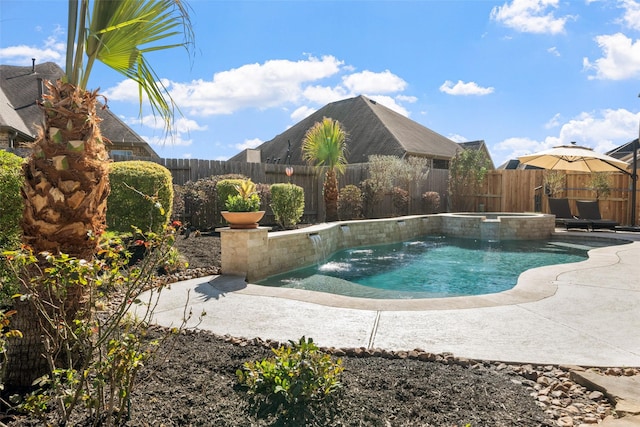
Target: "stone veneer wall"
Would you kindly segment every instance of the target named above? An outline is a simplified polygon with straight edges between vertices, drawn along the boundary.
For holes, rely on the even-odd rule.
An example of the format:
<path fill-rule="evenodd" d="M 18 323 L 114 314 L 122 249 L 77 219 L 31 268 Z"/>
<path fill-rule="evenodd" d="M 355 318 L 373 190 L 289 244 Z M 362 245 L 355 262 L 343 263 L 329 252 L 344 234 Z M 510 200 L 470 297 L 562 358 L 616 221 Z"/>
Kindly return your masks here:
<path fill-rule="evenodd" d="M 468 238 L 494 238 L 503 240 L 520 239 L 542 239 L 549 238 L 555 227 L 554 216 L 538 214 L 533 215 L 493 214 L 494 219 L 487 219 L 479 215 L 438 214 L 432 215 L 369 220 L 347 221 L 316 225 L 302 229 L 268 233 L 269 228 L 263 227 L 252 230 L 232 230 L 228 228 L 218 229 L 221 233 L 222 269 L 223 274 L 241 275 L 246 277 L 248 281 L 256 281 L 278 273 L 314 264 L 335 252 L 347 248 L 404 241 L 421 236 L 439 234 L 455 237 Z"/>

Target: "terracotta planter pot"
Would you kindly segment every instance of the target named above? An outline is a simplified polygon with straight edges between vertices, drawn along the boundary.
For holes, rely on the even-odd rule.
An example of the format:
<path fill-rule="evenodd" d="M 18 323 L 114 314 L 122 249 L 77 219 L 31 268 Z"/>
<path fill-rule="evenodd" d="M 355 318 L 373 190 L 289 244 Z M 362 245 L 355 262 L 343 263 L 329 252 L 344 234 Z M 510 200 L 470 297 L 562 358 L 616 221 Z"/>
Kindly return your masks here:
<path fill-rule="evenodd" d="M 230 228 L 235 229 L 251 229 L 256 228 L 260 225 L 257 223 L 261 220 L 265 213 L 265 211 L 246 212 L 236 212 L 222 211 L 221 213 L 224 218 L 229 224 Z"/>

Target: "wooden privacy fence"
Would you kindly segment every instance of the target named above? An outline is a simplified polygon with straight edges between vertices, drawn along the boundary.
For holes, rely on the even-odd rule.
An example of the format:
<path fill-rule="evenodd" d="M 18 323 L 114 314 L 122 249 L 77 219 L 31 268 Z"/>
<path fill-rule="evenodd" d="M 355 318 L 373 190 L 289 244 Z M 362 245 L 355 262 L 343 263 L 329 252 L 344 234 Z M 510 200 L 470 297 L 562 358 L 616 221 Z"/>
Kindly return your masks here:
<path fill-rule="evenodd" d="M 325 169 L 299 165 L 293 166 L 294 172 L 290 178 L 286 176 L 284 164 L 253 163 L 190 159 L 161 159 L 157 161 L 172 173 L 174 184 L 183 185 L 187 182 L 218 175 L 233 174 L 240 174 L 251 178 L 254 182 L 268 184 L 290 182 L 303 188 L 305 196 L 304 220 L 310 222 L 324 222 L 324 205 L 322 191 Z M 544 178 L 547 170 L 495 170 L 489 172 L 484 184 L 477 196 L 473 196 L 475 211 L 498 212 L 549 212 L 547 198 L 544 192 Z M 440 194 L 440 212 L 447 211 L 448 201 L 447 189 L 448 177 L 448 170 L 432 169 L 424 180 L 418 183 L 412 190 L 410 205 L 412 210 L 405 212 L 397 212 L 394 208 L 390 194 L 383 198 L 376 210 L 375 217 L 385 217 L 400 214 L 423 214 L 421 195 L 427 191 L 434 191 Z M 599 200 L 600 210 L 603 218 L 613 219 L 623 224 L 630 224 L 631 178 L 623 173 L 610 173 L 611 194 Z M 565 197 L 569 199 L 572 212 L 577 215 L 575 200 L 594 200 L 596 196 L 594 191 L 588 188 L 591 175 L 587 173 L 573 172 L 566 172 L 565 187 L 554 197 Z M 340 189 L 349 184 L 357 186 L 368 177 L 368 164 L 350 164 L 343 175 L 338 176 Z M 636 211 L 640 213 L 640 197 L 638 197 Z"/>
<path fill-rule="evenodd" d="M 490 212 L 540 212 L 549 213 L 548 198 L 544 191 L 544 178 L 547 171 L 541 170 L 491 170 L 479 195 L 475 197 L 476 205 L 476 210 L 484 210 Z M 630 224 L 631 179 L 628 175 L 621 173 L 610 173 L 609 178 L 611 193 L 607 196 L 599 199 L 600 212 L 603 218 L 613 219 L 622 224 Z M 553 195 L 559 198 L 569 198 L 572 214 L 577 215 L 575 200 L 596 200 L 596 193 L 588 187 L 592 174 L 577 172 L 566 172 L 565 184 L 560 193 Z M 640 207 L 640 200 L 637 200 L 636 212 Z"/>
<path fill-rule="evenodd" d="M 291 177 L 286 176 L 286 164 L 234 162 L 224 161 L 189 159 L 159 159 L 158 163 L 164 166 L 171 172 L 174 184 L 183 185 L 188 182 L 210 177 L 229 174 L 240 174 L 248 177 L 257 183 L 269 184 L 290 182 L 304 189 L 305 201 L 304 220 L 310 222 L 322 222 L 324 218 L 323 185 L 326 168 L 298 165 L 293 166 L 294 172 Z M 375 215 L 381 217 L 386 217 L 398 214 L 418 213 L 425 213 L 422 209 L 421 194 L 427 191 L 434 191 L 440 194 L 441 200 L 441 211 L 446 208 L 448 170 L 435 169 L 430 171 L 425 180 L 419 183 L 412 188 L 411 200 L 409 204 L 411 211 L 403 212 L 397 212 L 393 205 L 390 194 L 386 196 L 376 205 Z M 351 164 L 346 167 L 345 173 L 338 176 L 340 189 L 349 184 L 359 186 L 361 182 L 368 178 L 368 164 Z M 272 213 L 267 208 L 267 217 Z"/>

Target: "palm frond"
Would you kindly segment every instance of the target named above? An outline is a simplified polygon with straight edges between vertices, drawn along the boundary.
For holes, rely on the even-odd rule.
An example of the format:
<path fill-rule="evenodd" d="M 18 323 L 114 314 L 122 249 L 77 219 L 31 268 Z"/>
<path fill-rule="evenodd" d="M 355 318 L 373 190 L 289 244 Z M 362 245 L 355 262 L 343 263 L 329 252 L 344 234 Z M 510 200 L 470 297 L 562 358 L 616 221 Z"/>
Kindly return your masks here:
<path fill-rule="evenodd" d="M 146 58 L 147 53 L 179 47 L 189 48 L 193 40 L 193 35 L 187 7 L 181 0 L 159 0 L 141 1 L 119 0 L 94 0 L 92 12 L 89 26 L 83 30 L 79 28 L 77 49 L 84 47 L 86 63 L 77 59 L 73 65 L 74 70 L 67 70 L 71 83 L 86 89 L 94 62 L 98 60 L 126 77 L 135 81 L 139 86 L 140 113 L 145 94 L 155 115 L 160 115 L 165 123 L 165 131 L 170 132 L 176 107 L 168 91 Z M 164 40 L 170 40 L 182 33 L 186 39 L 179 43 L 158 43 Z M 72 2 L 81 1 L 84 6 L 88 0 L 69 0 Z M 78 19 L 83 18 L 80 12 Z"/>
<path fill-rule="evenodd" d="M 346 163 L 346 148 L 347 134 L 340 123 L 336 120 L 324 117 L 322 121 L 314 124 L 307 132 L 304 137 L 302 147 L 303 159 L 309 163 L 319 166 L 327 166 L 331 169 L 335 169 L 339 172 L 343 173 Z"/>

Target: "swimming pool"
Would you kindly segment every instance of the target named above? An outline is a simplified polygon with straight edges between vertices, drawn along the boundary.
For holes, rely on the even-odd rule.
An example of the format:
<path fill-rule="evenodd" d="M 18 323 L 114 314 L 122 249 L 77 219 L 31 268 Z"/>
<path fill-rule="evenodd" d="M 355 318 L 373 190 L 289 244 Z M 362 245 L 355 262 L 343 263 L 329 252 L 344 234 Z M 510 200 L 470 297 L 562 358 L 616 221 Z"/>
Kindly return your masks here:
<path fill-rule="evenodd" d="M 588 241 L 579 243 L 556 240 L 518 240 L 495 242 L 437 236 L 415 239 L 399 243 L 362 247 L 342 250 L 316 265 L 279 274 L 260 281 L 259 285 L 311 290 L 347 296 L 380 299 L 401 299 L 434 298 L 488 294 L 506 291 L 514 287 L 520 274 L 526 270 L 542 266 L 578 262 L 587 258 L 587 251 L 596 247 L 611 246 L 611 242 Z"/>

